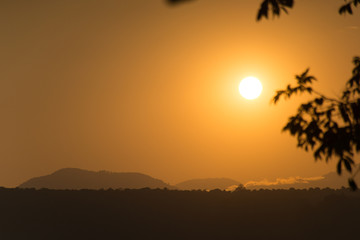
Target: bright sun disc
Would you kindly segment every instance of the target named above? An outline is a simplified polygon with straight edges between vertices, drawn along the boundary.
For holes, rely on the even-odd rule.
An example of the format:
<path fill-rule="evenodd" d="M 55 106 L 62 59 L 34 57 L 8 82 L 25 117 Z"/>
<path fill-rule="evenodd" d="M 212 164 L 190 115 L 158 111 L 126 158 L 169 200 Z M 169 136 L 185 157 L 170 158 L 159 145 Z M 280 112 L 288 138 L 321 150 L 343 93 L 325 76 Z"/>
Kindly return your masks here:
<path fill-rule="evenodd" d="M 253 77 L 246 77 L 240 82 L 239 87 L 239 91 L 242 96 L 247 99 L 251 100 L 257 98 L 261 93 L 263 88 L 261 83 L 257 78 Z"/>

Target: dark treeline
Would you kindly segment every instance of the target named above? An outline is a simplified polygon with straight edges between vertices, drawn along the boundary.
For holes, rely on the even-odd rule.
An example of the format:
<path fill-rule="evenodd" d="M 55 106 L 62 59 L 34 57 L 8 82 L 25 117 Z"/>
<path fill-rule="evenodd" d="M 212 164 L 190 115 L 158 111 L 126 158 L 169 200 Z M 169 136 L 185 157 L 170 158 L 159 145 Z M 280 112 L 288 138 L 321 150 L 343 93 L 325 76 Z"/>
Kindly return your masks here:
<path fill-rule="evenodd" d="M 209 191 L 183 191 L 160 189 L 117 190 L 56 190 L 14 189 L 0 188 L 0 239 L 145 239 L 344 239 L 352 237 L 359 237 L 360 193 L 347 190 L 316 189 L 302 190 L 269 190 L 228 192 L 217 190 Z"/>

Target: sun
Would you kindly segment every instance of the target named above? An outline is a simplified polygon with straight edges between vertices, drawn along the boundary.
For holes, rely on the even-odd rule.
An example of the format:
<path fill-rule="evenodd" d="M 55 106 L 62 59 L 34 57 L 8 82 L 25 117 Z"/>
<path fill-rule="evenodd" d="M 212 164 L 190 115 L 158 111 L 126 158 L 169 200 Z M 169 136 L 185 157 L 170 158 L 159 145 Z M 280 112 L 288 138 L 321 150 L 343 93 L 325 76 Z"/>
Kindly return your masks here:
<path fill-rule="evenodd" d="M 261 93 L 263 88 L 261 83 L 257 78 L 250 76 L 251 77 L 247 77 L 242 80 L 239 85 L 239 91 L 241 95 L 245 98 L 249 100 L 255 99 L 260 96 Z"/>

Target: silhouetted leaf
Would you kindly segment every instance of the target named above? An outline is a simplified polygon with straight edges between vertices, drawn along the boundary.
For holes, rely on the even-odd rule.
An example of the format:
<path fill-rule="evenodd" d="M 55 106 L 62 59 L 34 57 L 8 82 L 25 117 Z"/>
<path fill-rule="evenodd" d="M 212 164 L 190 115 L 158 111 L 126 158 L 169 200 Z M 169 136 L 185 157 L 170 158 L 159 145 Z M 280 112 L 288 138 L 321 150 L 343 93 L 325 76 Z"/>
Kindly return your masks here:
<path fill-rule="evenodd" d="M 313 80 L 317 80 L 316 79 L 315 77 L 310 75 L 310 77 L 308 74 L 310 69 L 308 68 L 307 70 L 300 75 L 296 75 L 297 83 L 301 86 L 303 86 L 307 84 L 308 83 L 310 83 L 311 84 Z"/>
<path fill-rule="evenodd" d="M 272 10 L 274 15 L 279 16 L 280 14 L 280 9 L 279 4 L 275 1 L 277 0 L 270 0 L 270 2 L 272 6 Z"/>
<path fill-rule="evenodd" d="M 323 104 L 324 100 L 323 98 L 316 98 L 315 100 L 316 104 L 320 105 L 321 106 Z"/>
<path fill-rule="evenodd" d="M 310 102 L 311 103 L 303 104 L 301 106 L 301 110 L 306 111 L 304 112 L 309 112 L 309 111 L 312 107 L 312 103 Z"/>
<path fill-rule="evenodd" d="M 358 189 L 357 185 L 354 180 L 355 179 L 349 178 L 348 181 L 350 188 L 354 191 L 356 191 Z"/>
<path fill-rule="evenodd" d="M 344 104 L 340 104 L 338 107 L 342 118 L 344 121 L 345 122 L 350 122 L 350 119 L 347 112 L 346 105 Z"/>
<path fill-rule="evenodd" d="M 329 108 L 326 112 L 326 116 L 329 121 L 331 121 L 333 112 L 335 111 L 335 108 L 333 107 L 331 108 Z"/>
<path fill-rule="evenodd" d="M 360 152 L 360 124 L 355 124 L 354 127 L 354 132 L 355 138 L 354 140 L 355 144 L 355 148 L 357 152 Z"/>
<path fill-rule="evenodd" d="M 294 1 L 292 0 L 263 0 L 263 1 L 260 6 L 260 8 L 257 15 L 257 19 L 258 21 L 265 17 L 266 18 L 268 18 L 269 14 L 270 9 L 273 15 L 274 16 L 280 16 L 281 11 L 284 11 L 285 13 L 289 13 L 288 12 L 286 8 L 292 8 L 294 4 Z"/>
<path fill-rule="evenodd" d="M 342 160 L 340 159 L 337 165 L 337 172 L 340 176 L 342 172 Z"/>
<path fill-rule="evenodd" d="M 281 11 L 282 9 L 287 15 L 288 13 L 288 12 L 286 8 L 285 7 L 281 7 Z"/>
<path fill-rule="evenodd" d="M 268 18 L 268 14 L 269 6 L 268 8 L 269 2 L 269 0 L 264 0 L 260 6 L 260 8 L 258 12 L 257 19 L 258 21 L 262 19 L 263 17 Z"/>
<path fill-rule="evenodd" d="M 345 166 L 347 170 L 347 171 L 351 172 L 352 170 L 351 164 L 349 160 L 348 159 L 344 159 L 343 161 Z"/>
<path fill-rule="evenodd" d="M 351 92 L 349 90 L 345 90 L 343 93 L 342 99 L 348 99 L 349 97 Z M 351 85 L 352 85 L 352 83 L 350 83 Z M 353 86 L 350 86 L 350 88 L 351 87 Z"/>
<path fill-rule="evenodd" d="M 167 3 L 171 5 L 172 5 L 185 2 L 192 1 L 194 0 L 166 0 Z"/>
<path fill-rule="evenodd" d="M 292 8 L 294 4 L 294 0 L 279 0 L 279 3 L 284 6 Z"/>
<path fill-rule="evenodd" d="M 348 13 L 350 14 L 354 13 L 352 11 L 351 5 L 351 1 L 350 3 L 346 4 L 341 7 L 340 6 L 339 13 L 340 14 L 344 14 Z"/>
<path fill-rule="evenodd" d="M 356 121 L 360 120 L 360 104 L 359 104 L 356 102 L 352 103 L 351 102 L 350 107 L 351 107 L 354 119 Z M 359 98 L 358 100 L 360 100 Z"/>

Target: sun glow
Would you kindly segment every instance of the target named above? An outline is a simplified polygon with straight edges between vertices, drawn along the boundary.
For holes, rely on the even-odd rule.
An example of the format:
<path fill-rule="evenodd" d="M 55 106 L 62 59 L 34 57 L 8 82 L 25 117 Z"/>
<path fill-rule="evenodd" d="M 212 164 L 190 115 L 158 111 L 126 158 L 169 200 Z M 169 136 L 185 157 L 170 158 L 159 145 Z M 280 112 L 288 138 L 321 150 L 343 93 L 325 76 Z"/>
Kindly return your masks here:
<path fill-rule="evenodd" d="M 246 77 L 240 82 L 239 87 L 239 91 L 241 95 L 245 98 L 249 100 L 255 99 L 260 96 L 261 93 L 263 88 L 261 83 L 257 78 L 253 77 Z"/>

